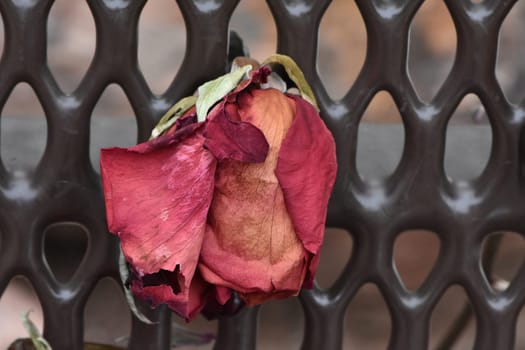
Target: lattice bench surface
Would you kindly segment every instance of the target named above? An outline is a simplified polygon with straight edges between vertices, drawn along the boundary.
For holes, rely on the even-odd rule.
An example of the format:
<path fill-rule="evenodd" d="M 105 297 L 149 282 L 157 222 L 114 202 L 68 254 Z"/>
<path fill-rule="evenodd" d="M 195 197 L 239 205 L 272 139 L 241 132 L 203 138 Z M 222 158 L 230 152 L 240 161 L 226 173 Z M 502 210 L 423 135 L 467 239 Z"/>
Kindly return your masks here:
<path fill-rule="evenodd" d="M 329 288 L 303 291 L 299 297 L 304 313 L 303 349 L 342 349 L 345 310 L 363 284 L 374 282 L 388 306 L 392 324 L 389 349 L 420 350 L 428 347 L 430 314 L 446 290 L 454 283 L 463 287 L 472 304 L 477 322 L 475 350 L 514 349 L 516 320 L 525 300 L 525 272 L 522 266 L 510 287 L 503 293 L 495 293 L 484 274 L 480 262 L 482 240 L 492 233 L 502 231 L 525 232 L 525 208 L 521 150 L 525 113 L 523 106 L 509 103 L 494 75 L 501 23 L 517 0 L 487 0 L 477 3 L 466 0 L 445 0 L 457 32 L 457 53 L 451 72 L 431 103 L 425 103 L 416 94 L 406 69 L 409 27 L 423 0 L 356 0 L 368 30 L 367 55 L 362 70 L 346 95 L 339 101 L 331 100 L 316 70 L 319 23 L 331 0 L 267 0 L 276 24 L 278 38 L 277 51 L 292 56 L 302 68 L 317 96 L 323 118 L 336 139 L 339 173 L 328 211 L 327 225 L 351 232 L 354 244 L 353 253 L 340 278 Z M 28 82 L 36 93 L 46 115 L 48 135 L 44 154 L 36 169 L 11 171 L 0 166 L 0 292 L 16 274 L 30 279 L 41 302 L 44 315 L 44 335 L 56 350 L 83 348 L 83 310 L 91 291 L 102 277 L 117 278 L 117 240 L 107 233 L 100 181 L 89 160 L 90 120 L 94 108 L 106 87 L 114 82 L 122 87 L 136 115 L 139 142 L 146 139 L 158 118 L 179 98 L 191 94 L 200 83 L 224 73 L 227 55 L 229 20 L 239 0 L 177 0 L 187 27 L 187 50 L 178 74 L 163 95 L 152 94 L 137 63 L 137 25 L 145 0 L 87 0 L 96 24 L 96 51 L 90 67 L 77 89 L 69 95 L 61 91 L 47 64 L 46 27 L 52 0 L 1 0 L 0 8 L 5 28 L 5 46 L 0 65 L 0 106 L 4 106 L 13 88 L 20 82 Z M 405 130 L 405 143 L 401 159 L 394 172 L 379 182 L 370 182 L 359 175 L 356 165 L 358 125 L 373 96 L 382 89 L 390 92 L 400 112 Z M 477 94 L 489 117 L 493 141 L 489 162 L 479 177 L 462 183 L 449 180 L 444 170 L 445 137 L 449 119 L 464 96 L 471 93 Z M 417 292 L 405 289 L 392 263 L 393 243 L 400 232 L 415 229 L 436 232 L 441 242 L 441 252 L 435 267 Z M 77 222 L 88 230 L 88 248 L 76 274 L 68 282 L 57 282 L 43 257 L 42 236 L 47 227 L 59 222 Z M 220 320 L 215 349 L 255 349 L 258 309 L 248 309 L 234 317 Z M 149 315 L 161 322 L 150 327 L 133 318 L 129 349 L 168 349 L 170 340 L 170 313 L 160 310 Z"/>

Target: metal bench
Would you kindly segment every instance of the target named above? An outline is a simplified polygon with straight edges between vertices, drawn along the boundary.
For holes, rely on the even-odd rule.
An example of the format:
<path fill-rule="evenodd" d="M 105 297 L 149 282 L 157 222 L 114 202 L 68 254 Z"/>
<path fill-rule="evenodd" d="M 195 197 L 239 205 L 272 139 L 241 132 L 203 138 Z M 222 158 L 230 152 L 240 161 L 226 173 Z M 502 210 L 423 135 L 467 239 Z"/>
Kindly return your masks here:
<path fill-rule="evenodd" d="M 367 26 L 368 46 L 364 67 L 348 93 L 339 101 L 331 100 L 316 71 L 318 28 L 330 0 L 267 0 L 278 30 L 278 52 L 292 56 L 302 68 L 317 95 L 322 116 L 336 139 L 339 173 L 329 208 L 327 225 L 351 232 L 355 250 L 343 273 L 331 288 L 303 291 L 299 297 L 304 314 L 303 350 L 342 349 L 344 311 L 359 289 L 368 282 L 376 284 L 388 307 L 392 322 L 389 350 L 420 350 L 428 347 L 430 314 L 449 285 L 462 285 L 473 307 L 477 322 L 475 350 L 510 350 L 514 347 L 517 317 L 525 301 L 525 271 L 523 266 L 506 292 L 496 294 L 484 274 L 480 263 L 482 241 L 493 232 L 506 231 L 525 233 L 525 212 L 523 166 L 524 105 L 509 103 L 494 75 L 500 26 L 515 0 L 482 2 L 445 0 L 458 34 L 457 54 L 451 72 L 431 103 L 423 103 L 414 90 L 406 69 L 409 26 L 422 1 L 356 0 Z M 12 172 L 0 165 L 0 294 L 14 275 L 27 276 L 37 292 L 44 312 L 44 335 L 56 350 L 83 349 L 83 310 L 89 294 L 100 279 L 108 276 L 117 280 L 117 239 L 107 234 L 100 183 L 89 156 L 90 124 L 92 111 L 105 88 L 112 83 L 120 85 L 128 97 L 136 116 L 139 140 L 145 140 L 160 115 L 179 98 L 192 93 L 197 85 L 224 72 L 228 45 L 228 21 L 239 0 L 177 0 L 187 26 L 187 51 L 179 73 L 164 95 L 154 96 L 140 72 L 136 58 L 138 18 L 146 0 L 88 0 L 97 28 L 96 53 L 85 78 L 70 96 L 60 90 L 46 63 L 46 22 L 53 0 L 8 0 L 0 2 L 6 37 L 0 68 L 0 107 L 5 102 L 14 86 L 22 80 L 32 85 L 45 111 L 48 131 L 45 152 L 35 169 Z M 465 94 L 476 93 L 486 110 L 491 125 L 475 131 L 465 127 L 463 140 L 450 145 L 459 149 L 474 139 L 491 150 L 490 159 L 479 177 L 463 182 L 452 181 L 444 171 L 445 139 L 449 119 Z M 378 164 L 363 163 L 363 173 L 385 175 L 385 179 L 371 182 L 357 170 L 357 149 L 391 144 L 401 127 L 363 127 L 363 138 L 358 141 L 358 129 L 362 115 L 375 94 L 382 89 L 390 92 L 403 119 L 405 142 L 392 147 L 393 152 L 402 147 L 401 160 L 392 174 L 385 174 Z M 415 229 L 436 232 L 442 245 L 437 265 L 418 291 L 409 291 L 401 284 L 392 262 L 393 243 L 400 232 Z M 48 268 L 43 253 L 42 236 L 48 226 L 62 222 L 76 222 L 87 229 L 87 252 L 74 276 L 68 282 L 58 282 Z M 215 350 L 255 349 L 258 309 L 247 309 L 236 316 L 219 320 Z M 129 349 L 168 349 L 170 341 L 170 314 L 162 309 L 149 314 L 160 323 L 150 327 L 133 318 Z M 469 161 L 451 157 L 451 167 L 469 172 Z M 14 133 L 27 126 L 17 123 L 7 127 Z M 475 163 L 481 156 L 474 150 L 471 159 Z M 492 131 L 492 146 L 484 137 Z M 386 152 L 385 163 L 391 160 Z"/>

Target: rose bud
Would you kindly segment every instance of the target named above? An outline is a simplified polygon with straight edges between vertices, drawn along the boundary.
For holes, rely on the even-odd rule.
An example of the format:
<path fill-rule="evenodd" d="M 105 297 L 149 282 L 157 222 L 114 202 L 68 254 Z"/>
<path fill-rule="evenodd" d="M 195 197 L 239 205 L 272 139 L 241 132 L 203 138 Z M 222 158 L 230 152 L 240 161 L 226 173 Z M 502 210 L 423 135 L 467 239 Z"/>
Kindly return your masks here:
<path fill-rule="evenodd" d="M 248 306 L 297 294 L 302 287 L 312 287 L 324 233 L 327 205 L 336 175 L 337 165 L 333 138 L 310 101 L 315 101 L 308 87 L 305 98 L 287 94 L 272 88 L 262 89 L 271 71 L 269 65 L 264 64 L 243 81 L 241 73 L 233 81 L 229 75 L 209 83 L 216 90 L 224 90 L 218 98 L 208 96 L 205 87 L 196 102 L 197 109 L 183 108 L 176 113 L 177 120 L 156 128 L 158 136 L 149 141 L 127 149 L 115 148 L 102 150 L 101 169 L 109 230 L 120 237 L 122 250 L 132 270 L 132 290 L 137 297 L 150 300 L 154 305 L 165 304 L 189 321 L 206 306 L 216 314 L 220 314 L 220 306 L 226 304 L 235 291 Z M 284 56 L 276 56 L 286 70 L 294 82 L 299 69 Z M 303 80 L 296 87 L 305 92 Z"/>

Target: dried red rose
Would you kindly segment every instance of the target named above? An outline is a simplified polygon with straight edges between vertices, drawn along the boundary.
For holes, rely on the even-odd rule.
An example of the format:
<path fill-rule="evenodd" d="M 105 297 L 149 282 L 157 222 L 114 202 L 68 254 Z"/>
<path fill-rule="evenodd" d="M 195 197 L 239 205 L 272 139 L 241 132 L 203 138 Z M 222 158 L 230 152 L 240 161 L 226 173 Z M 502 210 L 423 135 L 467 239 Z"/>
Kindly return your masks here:
<path fill-rule="evenodd" d="M 179 118 L 168 132 L 152 140 L 127 149 L 115 148 L 101 150 L 101 170 L 109 230 L 120 237 L 123 252 L 133 271 L 132 290 L 138 297 L 150 300 L 154 305 L 165 304 L 189 321 L 207 305 L 223 305 L 230 299 L 232 290 L 237 292 L 246 304 L 257 304 L 266 300 L 296 295 L 302 287 L 311 287 L 323 238 L 327 205 L 336 174 L 335 146 L 332 137 L 313 106 L 300 97 L 286 94 L 274 89 L 260 89 L 270 71 L 266 65 L 255 71 L 233 91 L 227 94 L 208 114 L 204 122 L 197 122 L 194 109 Z"/>

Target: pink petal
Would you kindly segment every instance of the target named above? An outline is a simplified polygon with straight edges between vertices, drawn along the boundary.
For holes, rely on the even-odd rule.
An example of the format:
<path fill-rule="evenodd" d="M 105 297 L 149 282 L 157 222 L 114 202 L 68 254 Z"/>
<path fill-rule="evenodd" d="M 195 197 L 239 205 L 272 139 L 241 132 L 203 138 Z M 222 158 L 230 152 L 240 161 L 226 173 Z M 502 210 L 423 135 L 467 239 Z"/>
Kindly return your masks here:
<path fill-rule="evenodd" d="M 193 277 L 190 286 L 182 292 L 175 294 L 170 286 L 164 284 L 153 286 L 143 286 L 140 280 L 137 280 L 132 283 L 132 292 L 139 298 L 150 301 L 153 306 L 164 304 L 188 321 L 193 320 L 204 307 L 212 288 L 208 283 L 203 280 L 197 272 Z"/>
<path fill-rule="evenodd" d="M 239 118 L 254 125 L 262 131 L 268 141 L 270 148 L 266 161 L 260 164 L 246 163 L 230 160 L 220 161 L 217 171 L 214 198 L 209 213 L 209 227 L 203 243 L 199 268 L 204 278 L 210 283 L 231 288 L 241 293 L 241 297 L 249 304 L 258 303 L 275 296 L 283 297 L 296 294 L 301 286 L 307 269 L 305 251 L 296 234 L 285 204 L 284 197 L 275 174 L 279 149 L 294 116 L 294 103 L 275 89 L 268 90 L 253 90 L 248 93 L 239 94 L 237 103 Z"/>
<path fill-rule="evenodd" d="M 313 107 L 300 97 L 291 96 L 296 106 L 296 113 L 295 118 L 281 146 L 276 169 L 276 175 L 283 191 L 286 205 L 297 234 L 307 250 L 314 255 L 318 254 L 324 237 L 327 206 L 335 180 L 337 169 L 337 162 L 333 137 Z M 305 286 L 310 286 L 318 264 L 318 256 L 311 263 Z"/>
<path fill-rule="evenodd" d="M 224 305 L 228 300 L 230 300 L 232 292 L 231 291 L 229 288 L 227 288 L 220 286 L 216 286 L 215 297 L 217 301 L 220 305 Z"/>
<path fill-rule="evenodd" d="M 255 126 L 240 117 L 237 110 L 237 106 L 240 102 L 238 97 L 245 94 L 249 94 L 251 89 L 258 84 L 266 83 L 268 75 L 272 73 L 269 66 L 263 66 L 251 72 L 250 78 L 241 82 L 234 91 L 230 93 L 216 106 L 210 111 L 208 115 L 204 134 L 206 138 L 205 146 L 210 150 L 219 161 L 226 159 L 230 159 L 244 162 L 255 163 L 263 162 L 266 158 L 269 146 L 264 134 Z"/>
<path fill-rule="evenodd" d="M 207 120 L 204 134 L 206 139 L 205 146 L 218 160 L 231 159 L 252 163 L 265 161 L 268 151 L 268 144 L 262 132 L 252 124 L 246 122 L 240 121 L 232 104 L 225 99 L 210 112 Z"/>
<path fill-rule="evenodd" d="M 170 280 L 162 284 L 164 290 L 160 295 L 165 296 L 169 293 L 174 293 L 173 286 L 178 281 L 182 295 L 188 297 L 188 290 L 196 269 L 206 225 L 206 219 L 213 192 L 213 183 L 216 163 L 212 155 L 203 148 L 204 139 L 198 132 L 190 136 L 185 135 L 182 142 L 177 143 L 163 138 L 161 145 L 158 141 L 141 144 L 128 149 L 115 148 L 101 150 L 101 170 L 109 230 L 120 237 L 123 251 L 127 260 L 141 277 L 163 272 L 165 274 L 154 278 Z M 170 272 L 176 273 L 176 277 L 168 276 Z M 143 290 L 149 290 L 157 287 L 147 287 Z M 182 315 L 188 311 L 180 310 Z"/>
<path fill-rule="evenodd" d="M 198 130 L 202 129 L 203 125 L 202 123 L 196 123 L 196 115 L 187 115 L 180 118 L 175 123 L 166 133 L 146 142 L 133 146 L 127 149 L 140 153 L 145 153 L 174 144 L 177 144 L 183 141 L 187 138 L 194 135 Z"/>

